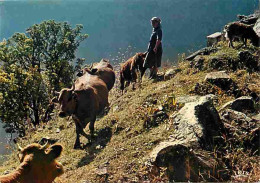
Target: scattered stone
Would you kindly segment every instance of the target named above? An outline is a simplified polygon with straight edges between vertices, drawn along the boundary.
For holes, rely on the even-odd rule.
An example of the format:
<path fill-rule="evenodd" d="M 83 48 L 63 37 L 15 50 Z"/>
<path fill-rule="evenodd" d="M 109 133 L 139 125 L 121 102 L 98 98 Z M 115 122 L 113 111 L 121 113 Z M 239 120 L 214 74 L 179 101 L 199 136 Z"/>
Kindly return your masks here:
<path fill-rule="evenodd" d="M 227 90 L 231 87 L 230 86 L 233 82 L 231 78 L 227 75 L 225 71 L 220 71 L 216 72 L 212 72 L 207 74 L 204 80 L 206 82 L 208 82 L 217 86 L 221 88 L 222 89 Z"/>
<path fill-rule="evenodd" d="M 153 117 L 158 118 L 159 117 L 163 117 L 167 118 L 168 116 L 164 111 L 160 110 L 156 112 L 153 114 Z"/>
<path fill-rule="evenodd" d="M 199 100 L 202 96 L 197 95 L 191 96 L 188 95 L 186 96 L 177 97 L 176 100 L 177 104 L 184 104 L 192 102 L 195 102 Z M 203 97 L 207 97 L 205 98 L 213 101 L 213 102 L 217 102 L 218 100 L 217 96 L 212 94 L 209 94 Z"/>
<path fill-rule="evenodd" d="M 207 46 L 209 47 L 215 45 L 220 41 L 222 40 L 222 33 L 221 32 L 217 32 L 208 36 L 207 37 Z"/>
<path fill-rule="evenodd" d="M 43 145 L 47 143 L 48 141 L 49 144 L 53 144 L 57 142 L 58 140 L 58 139 L 47 137 L 42 137 L 44 138 L 40 138 L 42 139 L 37 142 L 38 143 L 41 145 Z"/>
<path fill-rule="evenodd" d="M 245 96 L 241 96 L 243 97 L 240 97 L 223 105 L 220 109 L 220 111 L 221 111 L 228 108 L 241 112 L 246 111 L 250 112 L 254 112 L 255 110 L 253 98 L 251 97 Z"/>
<path fill-rule="evenodd" d="M 221 131 L 222 133 L 224 127 L 221 121 L 218 113 L 213 104 L 212 100 L 208 97 L 201 97 L 198 101 L 194 102 L 186 103 L 185 105 L 175 116 L 173 123 L 175 130 L 175 137 L 178 139 L 183 139 L 187 142 L 193 142 L 197 143 L 202 147 L 209 149 L 213 148 L 214 144 L 218 142 L 217 137 L 221 136 Z"/>
<path fill-rule="evenodd" d="M 259 17 L 253 28 L 255 32 L 256 32 L 259 37 L 260 37 L 260 19 Z"/>
<path fill-rule="evenodd" d="M 231 120 L 239 124 L 246 122 L 247 123 L 253 122 L 253 119 L 249 117 L 244 113 L 240 112 L 230 109 L 226 109 L 226 110 L 221 112 L 221 116 L 225 118 L 223 119 L 230 120 Z"/>
<path fill-rule="evenodd" d="M 255 24 L 259 18 L 260 17 L 256 14 L 252 14 L 247 16 L 243 15 L 237 15 L 237 17 L 239 21 L 239 22 L 250 25 Z"/>
<path fill-rule="evenodd" d="M 252 116 L 252 119 L 256 121 L 260 122 L 260 113 L 259 113 L 256 115 Z"/>
<path fill-rule="evenodd" d="M 164 80 L 168 80 L 174 77 L 177 73 L 181 71 L 181 69 L 174 67 L 176 68 L 174 68 L 167 70 L 164 76 Z"/>
<path fill-rule="evenodd" d="M 158 72 L 156 77 L 155 81 L 163 81 L 165 77 L 165 73 L 161 72 Z"/>
<path fill-rule="evenodd" d="M 257 149 L 259 152 L 259 148 L 260 126 L 260 121 L 258 121 L 254 119 L 249 117 L 244 113 L 240 112 L 230 109 L 226 109 L 220 113 L 223 122 L 226 130 L 226 135 L 229 142 L 234 147 L 239 147 L 243 146 L 244 149 L 249 149 L 253 151 L 251 152 L 255 152 Z"/>
<path fill-rule="evenodd" d="M 108 176 L 108 171 L 107 167 L 103 167 L 96 169 L 96 174 L 100 176 L 105 176 L 103 175 Z"/>
<path fill-rule="evenodd" d="M 98 150 L 102 149 L 104 147 L 100 145 L 97 145 L 96 148 Z"/>
<path fill-rule="evenodd" d="M 190 61 L 194 59 L 197 55 L 210 55 L 208 54 L 213 53 L 217 51 L 217 48 L 213 47 L 207 47 L 203 48 L 197 51 L 190 55 L 191 56 L 186 57 L 186 60 Z"/>
<path fill-rule="evenodd" d="M 60 128 L 57 128 L 56 131 L 56 133 L 60 133 L 61 129 L 60 131 Z"/>
<path fill-rule="evenodd" d="M 194 59 L 194 68 L 199 69 L 197 70 L 202 70 L 203 68 L 204 63 L 205 59 L 203 56 L 198 55 L 198 57 L 197 55 Z"/>
<path fill-rule="evenodd" d="M 210 101 L 217 102 L 218 101 L 218 97 L 217 96 L 212 94 L 209 94 L 204 96 L 207 100 L 212 100 Z"/>
<path fill-rule="evenodd" d="M 218 170 L 223 167 L 223 163 L 219 163 L 214 157 L 206 156 L 207 152 L 201 153 L 201 152 L 196 154 L 188 147 L 183 144 L 179 144 L 175 142 L 163 142 L 158 145 L 150 154 L 150 162 L 152 166 L 159 167 L 166 167 L 167 169 L 166 173 L 170 181 L 200 181 L 204 180 L 210 181 L 223 180 L 225 175 L 224 176 L 224 172 L 219 173 Z"/>
<path fill-rule="evenodd" d="M 186 95 L 188 96 L 184 96 L 178 97 L 176 98 L 176 102 L 182 104 L 186 104 L 186 103 L 198 101 L 201 97 L 202 96 L 194 95 L 196 96 L 192 96 Z"/>
<path fill-rule="evenodd" d="M 112 111 L 115 112 L 119 110 L 119 105 L 118 107 L 117 105 L 113 107 Z"/>
<path fill-rule="evenodd" d="M 225 71 L 220 71 L 216 72 L 212 72 L 207 74 L 204 80 L 209 82 L 213 80 L 213 81 L 218 79 L 229 80 L 231 79 L 226 73 Z"/>

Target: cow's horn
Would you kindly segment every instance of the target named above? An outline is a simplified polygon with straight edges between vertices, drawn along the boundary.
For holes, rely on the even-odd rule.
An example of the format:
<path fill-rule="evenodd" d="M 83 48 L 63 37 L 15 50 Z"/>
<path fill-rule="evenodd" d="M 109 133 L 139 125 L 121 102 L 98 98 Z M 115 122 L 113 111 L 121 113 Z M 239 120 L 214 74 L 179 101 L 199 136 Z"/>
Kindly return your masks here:
<path fill-rule="evenodd" d="M 54 91 L 55 96 L 56 95 L 59 95 L 60 93 L 61 92 Z"/>
<path fill-rule="evenodd" d="M 73 83 L 71 90 L 72 91 L 76 90 L 75 89 L 75 83 Z"/>
<path fill-rule="evenodd" d="M 89 69 L 91 70 L 93 67 L 93 63 L 92 63 Z"/>
<path fill-rule="evenodd" d="M 48 139 L 45 144 L 42 146 L 41 145 L 41 149 L 46 149 L 48 146 Z"/>

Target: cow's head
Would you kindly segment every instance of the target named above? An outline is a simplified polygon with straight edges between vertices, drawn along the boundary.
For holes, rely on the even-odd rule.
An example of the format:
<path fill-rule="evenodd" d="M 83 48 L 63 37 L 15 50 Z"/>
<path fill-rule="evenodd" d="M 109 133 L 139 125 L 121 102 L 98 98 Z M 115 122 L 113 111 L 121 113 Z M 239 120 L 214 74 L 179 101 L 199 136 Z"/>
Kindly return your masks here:
<path fill-rule="evenodd" d="M 147 52 L 141 53 L 143 52 L 138 52 L 140 53 L 136 53 L 134 63 L 135 61 L 136 65 L 140 66 L 143 65 L 145 58 L 147 54 Z"/>
<path fill-rule="evenodd" d="M 109 60 L 104 59 L 102 58 L 98 65 L 97 66 L 97 67 L 108 68 L 112 69 L 113 71 L 113 67 L 110 63 Z M 99 64 L 100 64 L 100 65 L 99 66 Z"/>
<path fill-rule="evenodd" d="M 92 70 L 93 66 L 93 64 L 92 64 L 89 66 L 87 65 L 76 74 L 76 76 L 81 77 L 82 76 L 87 72 Z"/>
<path fill-rule="evenodd" d="M 75 112 L 77 103 L 77 94 L 74 92 L 75 86 L 74 84 L 71 89 L 66 88 L 61 90 L 60 93 L 58 100 L 59 106 L 59 116 L 61 117 L 65 117 L 71 115 Z"/>
<path fill-rule="evenodd" d="M 18 144 L 19 150 L 19 152 L 18 156 L 21 163 L 21 169 L 18 169 L 25 172 L 23 179 L 28 181 L 30 180 L 34 180 L 37 182 L 51 183 L 54 179 L 64 173 L 64 170 L 62 164 L 57 161 L 56 159 L 60 156 L 63 149 L 62 145 L 58 144 L 55 144 L 49 147 L 46 143 L 43 147 L 39 144 L 35 143 L 29 145 L 24 148 L 21 148 Z"/>

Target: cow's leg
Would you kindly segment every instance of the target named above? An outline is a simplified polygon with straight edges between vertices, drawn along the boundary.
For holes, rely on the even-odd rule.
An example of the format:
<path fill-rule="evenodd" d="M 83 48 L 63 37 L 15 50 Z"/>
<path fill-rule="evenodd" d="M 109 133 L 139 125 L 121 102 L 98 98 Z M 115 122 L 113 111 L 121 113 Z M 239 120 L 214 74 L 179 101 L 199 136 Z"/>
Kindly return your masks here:
<path fill-rule="evenodd" d="M 228 46 L 234 48 L 233 45 L 232 41 L 233 39 L 232 34 L 231 36 L 229 32 L 228 35 L 229 42 Z"/>
<path fill-rule="evenodd" d="M 127 81 L 125 85 L 125 87 L 128 87 L 130 85 L 130 81 Z"/>
<path fill-rule="evenodd" d="M 146 69 L 147 68 L 143 68 L 142 70 L 141 68 L 141 80 L 142 82 L 142 78 L 145 73 Z"/>
<path fill-rule="evenodd" d="M 228 47 L 232 46 L 230 47 L 234 48 L 233 43 L 231 38 L 230 40 L 230 46 Z"/>
<path fill-rule="evenodd" d="M 122 73 L 120 73 L 120 88 L 122 92 L 123 95 L 123 93 L 125 81 Z"/>
<path fill-rule="evenodd" d="M 79 134 L 82 135 L 88 139 L 89 139 L 89 135 L 86 134 L 84 130 L 84 129 L 89 121 L 88 119 L 83 120 L 85 121 L 80 121 L 78 124 L 80 128 L 79 129 Z"/>
<path fill-rule="evenodd" d="M 137 74 L 134 68 L 131 72 L 132 80 L 132 89 L 134 90 L 135 89 L 135 85 L 137 78 Z"/>
<path fill-rule="evenodd" d="M 93 119 L 92 118 L 89 125 L 89 129 L 91 134 L 91 137 L 90 140 L 91 138 L 91 142 L 94 137 L 94 124 L 96 120 L 96 116 L 94 116 Z"/>
<path fill-rule="evenodd" d="M 80 136 L 81 128 L 79 124 L 79 123 L 76 122 L 75 124 L 76 126 L 76 140 L 74 145 L 74 149 L 80 149 L 81 148 L 80 143 Z"/>
<path fill-rule="evenodd" d="M 150 74 L 149 79 L 153 79 L 155 72 L 155 67 L 149 68 L 150 70 Z"/>

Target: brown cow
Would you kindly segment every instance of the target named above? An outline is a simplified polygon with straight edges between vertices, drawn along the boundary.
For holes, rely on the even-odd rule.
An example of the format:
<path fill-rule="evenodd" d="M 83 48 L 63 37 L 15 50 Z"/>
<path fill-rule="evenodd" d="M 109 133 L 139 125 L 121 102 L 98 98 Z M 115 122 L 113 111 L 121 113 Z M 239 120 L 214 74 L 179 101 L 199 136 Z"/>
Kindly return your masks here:
<path fill-rule="evenodd" d="M 75 123 L 76 127 L 76 140 L 74 145 L 74 149 L 80 148 L 80 134 L 88 138 L 87 134 L 83 131 L 89 121 L 90 123 L 89 127 L 91 135 L 90 141 L 94 134 L 94 124 L 96 119 L 96 115 L 102 112 L 104 108 L 108 106 L 108 89 L 106 83 L 101 79 L 99 75 L 93 74 L 90 70 L 86 69 L 86 73 L 77 79 L 71 89 L 66 88 L 61 90 L 58 100 L 60 105 L 59 112 L 59 117 L 65 117 L 71 115 Z"/>
<path fill-rule="evenodd" d="M 229 39 L 229 47 L 232 46 L 230 47 L 234 48 L 232 42 L 234 37 L 238 37 L 241 38 L 246 47 L 247 39 L 250 39 L 253 45 L 258 47 L 259 45 L 259 38 L 258 36 L 253 29 L 253 27 L 242 23 L 237 22 L 233 22 L 225 27 L 226 34 L 225 37 Z"/>
<path fill-rule="evenodd" d="M 115 81 L 115 73 L 111 64 L 107 60 L 103 59 L 98 63 L 95 63 L 93 67 L 92 65 L 91 68 L 85 68 L 80 71 L 77 75 L 78 77 L 83 76 L 88 70 L 88 72 L 91 71 L 90 74 L 97 75 L 105 82 L 109 91 L 113 88 Z"/>
<path fill-rule="evenodd" d="M 21 164 L 19 166 L 15 171 L 11 173 L 6 175 L 0 176 L 0 182 L 3 183 L 50 183 L 54 181 L 54 179 L 64 173 L 63 167 L 61 163 L 60 163 L 55 160 L 61 155 L 63 148 L 60 144 L 55 144 L 47 148 L 47 144 L 43 146 L 39 144 L 34 143 L 29 145 L 24 148 L 19 147 L 19 159 Z"/>
<path fill-rule="evenodd" d="M 113 70 L 113 66 L 110 64 L 108 60 L 102 59 L 101 60 L 99 63 L 94 63 L 94 66 L 91 68 L 109 68 Z"/>
<path fill-rule="evenodd" d="M 141 73 L 141 78 L 140 78 L 141 80 L 145 72 L 146 68 L 143 67 L 144 60 L 146 56 L 147 53 L 146 52 L 144 53 L 136 53 L 136 55 L 130 58 L 122 65 L 121 64 L 120 75 L 120 85 L 121 83 L 120 89 L 121 89 L 123 93 L 123 91 L 125 87 L 125 81 L 129 82 L 128 83 L 128 84 L 131 82 L 136 82 L 137 77 L 136 70 L 139 70 Z"/>

